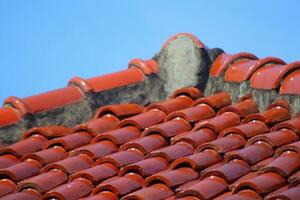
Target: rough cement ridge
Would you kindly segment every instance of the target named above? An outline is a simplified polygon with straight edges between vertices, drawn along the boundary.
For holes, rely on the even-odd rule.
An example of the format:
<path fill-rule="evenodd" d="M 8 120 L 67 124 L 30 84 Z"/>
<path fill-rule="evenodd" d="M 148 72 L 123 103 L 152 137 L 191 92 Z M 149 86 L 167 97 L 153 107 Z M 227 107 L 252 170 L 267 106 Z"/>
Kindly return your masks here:
<path fill-rule="evenodd" d="M 80 87 L 84 94 L 84 98 L 77 102 L 57 108 L 51 110 L 39 112 L 34 114 L 25 115 L 20 122 L 0 128 L 0 140 L 4 143 L 8 144 L 19 140 L 21 135 L 24 131 L 33 127 L 51 125 L 63 125 L 68 127 L 72 127 L 78 124 L 85 122 L 91 118 L 97 108 L 106 105 L 128 102 L 137 103 L 142 105 L 146 105 L 152 102 L 160 101 L 166 98 L 176 89 L 188 86 L 197 86 L 204 91 L 207 80 L 210 66 L 213 60 L 216 56 L 223 51 L 217 50 L 210 50 L 205 46 L 194 36 L 190 34 L 177 34 L 169 39 L 163 46 L 159 53 L 152 58 L 158 63 L 159 69 L 158 73 L 146 73 L 143 81 L 98 92 L 91 92 L 87 93 L 84 88 Z M 143 67 L 139 69 L 144 72 Z"/>

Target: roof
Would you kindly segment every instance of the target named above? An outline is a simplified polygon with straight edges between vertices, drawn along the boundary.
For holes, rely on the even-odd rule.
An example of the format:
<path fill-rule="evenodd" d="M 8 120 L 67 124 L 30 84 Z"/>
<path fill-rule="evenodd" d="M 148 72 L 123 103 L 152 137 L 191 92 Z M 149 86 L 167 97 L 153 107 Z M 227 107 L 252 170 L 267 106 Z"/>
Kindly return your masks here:
<path fill-rule="evenodd" d="M 134 59 L 129 62 L 129 69 L 111 74 L 88 79 L 73 77 L 67 87 L 42 94 L 24 98 L 9 97 L 0 111 L 1 136 L 7 131 L 2 141 L 5 146 L 0 151 L 0 198 L 5 199 L 68 199 L 102 200 L 107 199 L 213 199 L 248 199 L 297 199 L 300 194 L 300 136 L 299 96 L 300 90 L 297 86 L 299 73 L 298 62 L 288 64 L 277 58 L 259 58 L 248 53 L 229 54 L 218 48 L 208 48 L 194 36 L 187 34 L 180 34 L 173 37 L 164 44 L 159 54 L 148 60 Z"/>

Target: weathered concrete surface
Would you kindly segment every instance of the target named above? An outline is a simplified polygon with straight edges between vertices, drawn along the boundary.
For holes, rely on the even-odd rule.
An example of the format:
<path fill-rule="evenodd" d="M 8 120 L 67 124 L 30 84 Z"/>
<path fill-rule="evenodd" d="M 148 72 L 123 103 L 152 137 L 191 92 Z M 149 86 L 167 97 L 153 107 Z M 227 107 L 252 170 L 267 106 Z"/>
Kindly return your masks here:
<path fill-rule="evenodd" d="M 13 143 L 21 139 L 22 135 L 22 133 L 26 131 L 28 129 L 27 124 L 27 120 L 22 120 L 22 121 L 14 125 L 4 127 L 0 129 L 0 141 L 1 145 L 8 145 Z"/>
<path fill-rule="evenodd" d="M 159 77 L 162 82 L 163 88 L 163 94 L 161 94 L 161 98 L 164 98 L 172 94 L 173 91 L 179 88 L 189 86 L 198 86 L 202 91 L 205 87 L 208 75 L 210 62 L 207 52 L 204 48 L 197 48 L 191 38 L 183 36 L 171 41 L 167 47 L 163 48 L 157 57 L 157 61 L 159 64 Z"/>
<path fill-rule="evenodd" d="M 23 120 L 18 124 L 0 129 L 0 140 L 4 143 L 11 143 L 17 141 L 26 129 L 38 126 L 55 125 L 63 125 L 71 128 L 77 124 L 84 123 L 92 117 L 97 108 L 105 105 L 122 103 L 126 102 L 137 103 L 142 105 L 146 105 L 152 102 L 160 101 L 171 95 L 178 88 L 189 86 L 195 86 L 204 91 L 208 76 L 211 63 L 222 50 L 218 49 L 212 49 L 208 51 L 203 48 L 198 48 L 193 39 L 187 36 L 180 36 L 169 43 L 169 44 L 153 57 L 159 64 L 159 74 L 147 75 L 144 82 L 117 88 L 110 90 L 97 93 L 87 94 L 82 101 L 46 112 L 42 112 L 32 115 L 25 116 Z"/>
<path fill-rule="evenodd" d="M 277 90 L 264 90 L 251 88 L 250 85 L 249 81 L 245 81 L 241 83 L 237 83 L 227 82 L 224 81 L 224 76 L 216 78 L 212 77 L 209 77 L 205 91 L 205 95 L 211 95 L 217 92 L 225 91 L 230 93 L 233 102 L 235 102 L 240 98 L 246 95 L 251 94 L 253 99 L 258 105 L 260 111 L 264 111 L 270 104 L 279 99 L 286 99 L 290 103 L 291 109 L 291 113 L 292 115 L 298 112 L 300 112 L 300 96 L 298 95 L 283 95 L 279 94 Z"/>

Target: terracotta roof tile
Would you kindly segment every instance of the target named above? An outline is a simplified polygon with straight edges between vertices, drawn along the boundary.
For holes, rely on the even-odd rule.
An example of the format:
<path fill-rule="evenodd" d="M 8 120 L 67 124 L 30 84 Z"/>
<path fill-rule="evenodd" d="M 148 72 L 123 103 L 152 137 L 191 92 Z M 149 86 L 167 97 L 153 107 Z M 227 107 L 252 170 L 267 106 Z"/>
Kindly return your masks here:
<path fill-rule="evenodd" d="M 42 149 L 45 144 L 47 143 L 47 139 L 44 137 L 39 135 L 35 135 L 31 137 L 20 141 L 7 147 L 0 149 L 0 154 L 10 154 L 14 155 L 18 157 L 21 157 L 27 154 L 35 152 Z"/>
<path fill-rule="evenodd" d="M 300 182 L 300 159 L 299 155 L 300 149 L 298 119 L 297 115 L 291 118 L 289 105 L 283 101 L 277 101 L 269 106 L 265 111 L 259 112 L 255 101 L 246 98 L 241 101 L 232 103 L 228 93 L 219 93 L 208 97 L 204 97 L 190 88 L 181 91 L 182 95 L 176 95 L 169 99 L 153 104 L 158 106 L 151 109 L 152 105 L 146 108 L 135 104 L 116 104 L 99 109 L 94 118 L 83 124 L 75 126 L 71 129 L 61 126 L 36 127 L 26 132 L 23 140 L 0 150 L 0 195 L 8 199 L 29 198 L 35 199 L 45 198 L 99 200 L 97 199 L 162 199 L 255 199 L 283 197 L 298 194 L 297 186 Z M 192 91 L 190 97 L 188 91 Z"/>
<path fill-rule="evenodd" d="M 119 174 L 122 176 L 125 174 L 132 172 L 133 172 L 140 175 L 144 177 L 148 177 L 149 176 L 157 173 L 164 170 L 168 169 L 169 165 L 168 161 L 165 158 L 161 157 L 151 157 L 126 166 L 121 169 Z"/>
<path fill-rule="evenodd" d="M 47 126 L 43 127 L 35 127 L 31 129 L 30 129 L 23 134 L 23 139 L 29 138 L 30 137 L 34 135 L 41 135 L 49 139 L 55 138 L 57 137 L 61 137 L 66 135 L 70 133 L 70 128 L 63 126 Z"/>
<path fill-rule="evenodd" d="M 294 69 L 299 69 L 300 65 L 300 62 L 296 62 L 288 64 L 282 66 L 277 64 L 264 67 L 257 70 L 252 76 L 250 80 L 250 86 L 254 88 L 263 89 L 274 89 L 279 87 L 280 82 L 283 78 L 285 76 L 290 72 L 296 70 Z"/>
<path fill-rule="evenodd" d="M 198 89 L 194 87 L 184 87 L 186 88 L 181 88 L 175 91 L 174 92 L 171 96 L 171 98 L 175 98 L 181 96 L 187 96 L 193 99 L 194 100 L 195 100 L 204 96 L 202 92 Z"/>
<path fill-rule="evenodd" d="M 113 153 L 118 151 L 118 147 L 113 143 L 112 142 L 107 140 L 104 140 L 96 143 L 92 143 L 75 149 L 69 152 L 69 156 L 73 156 L 81 154 L 85 154 L 89 156 L 94 159 L 94 160 Z"/>
<path fill-rule="evenodd" d="M 225 74 L 225 72 L 229 66 L 235 62 L 240 62 L 243 60 L 249 61 L 250 60 L 257 60 L 257 58 L 255 55 L 248 53 L 243 52 L 237 54 L 231 55 L 224 53 L 218 56 L 212 65 L 210 72 L 210 75 L 214 77 L 217 77 Z"/>
<path fill-rule="evenodd" d="M 46 193 L 43 197 L 45 199 L 53 199 L 53 198 L 66 200 L 69 199 L 78 199 L 81 197 L 88 195 L 92 190 L 93 186 L 91 182 L 87 180 L 82 178 L 78 178 L 70 182 L 59 186 L 53 189 Z"/>
<path fill-rule="evenodd" d="M 300 81 L 300 70 L 296 70 L 288 75 L 284 80 L 281 85 L 279 92 L 281 94 L 295 94 L 299 95 L 300 94 L 300 90 L 299 89 L 298 84 Z"/>
<path fill-rule="evenodd" d="M 95 184 L 96 184 L 104 180 L 113 176 L 117 175 L 118 171 L 118 168 L 114 165 L 110 163 L 103 163 L 84 170 L 80 171 L 76 173 L 71 176 L 71 180 L 74 180 L 81 177 L 89 180 Z"/>
<path fill-rule="evenodd" d="M 63 148 L 59 146 L 54 146 L 54 147 L 47 149 L 38 151 L 38 152 L 28 154 L 22 157 L 22 160 L 33 159 L 37 161 L 43 166 L 60 160 L 65 159 L 68 155 L 67 151 Z"/>
<path fill-rule="evenodd" d="M 15 183 L 12 181 L 8 179 L 1 179 L 0 182 L 0 197 L 2 197 L 3 196 L 11 193 L 14 192 L 14 191 L 16 187 Z"/>
<path fill-rule="evenodd" d="M 9 97 L 5 100 L 4 105 L 9 105 L 19 110 L 22 115 L 27 114 L 32 114 L 53 109 L 79 101 L 83 98 L 83 94 L 81 92 L 78 88 L 73 86 L 68 86 L 70 87 L 67 87 L 55 90 L 25 98 L 21 99 L 20 99 L 16 97 Z M 48 100 L 51 99 L 51 101 Z"/>
<path fill-rule="evenodd" d="M 109 179 L 100 184 L 96 187 L 94 188 L 93 193 L 94 194 L 96 194 L 102 191 L 110 191 L 117 195 L 118 196 L 122 196 L 139 189 L 143 186 L 144 182 L 144 180 L 141 176 L 134 173 L 130 173 L 120 177 L 116 176 Z"/>
<path fill-rule="evenodd" d="M 92 141 L 93 143 L 97 143 L 104 140 L 109 140 L 115 144 L 118 145 L 126 144 L 125 143 L 137 138 L 141 135 L 141 131 L 134 126 L 125 126 L 124 128 L 120 128 L 115 130 L 109 131 L 102 134 L 97 135 Z"/>
<path fill-rule="evenodd" d="M 79 171 L 89 168 L 92 166 L 92 159 L 88 156 L 84 154 L 80 154 L 80 155 L 72 157 L 67 158 L 63 160 L 47 165 L 41 170 L 44 172 L 46 172 L 51 170 L 56 169 L 60 170 L 68 174 L 72 174 Z"/>
<path fill-rule="evenodd" d="M 21 113 L 17 110 L 13 108 L 9 107 L 2 107 L 4 108 L 0 108 L 0 116 L 6 116 L 0 118 L 0 127 L 5 126 L 11 125 L 18 122 L 22 119 Z"/>
<path fill-rule="evenodd" d="M 98 109 L 95 114 L 93 119 L 97 119 L 106 115 L 107 114 L 112 114 L 118 118 L 119 119 L 121 119 L 129 117 L 134 115 L 139 114 L 143 111 L 144 107 L 137 104 L 134 104 L 125 103 L 121 104 L 117 104 L 104 106 Z"/>
<path fill-rule="evenodd" d="M 123 200 L 127 200 L 134 199 L 141 200 L 164 199 L 174 194 L 172 190 L 165 185 L 161 183 L 157 183 L 134 192 L 124 197 Z"/>
<path fill-rule="evenodd" d="M 230 65 L 226 71 L 224 77 L 225 81 L 236 82 L 241 82 L 247 80 L 249 80 L 253 73 L 260 68 L 274 64 L 284 64 L 286 63 L 282 60 L 278 58 L 272 57 L 268 57 L 257 60 L 241 60 L 240 62 L 236 62 Z"/>
<path fill-rule="evenodd" d="M 85 79 L 79 77 L 75 77 L 73 78 L 69 81 L 69 85 L 74 85 L 78 86 L 85 92 L 91 92 L 93 93 L 112 89 L 118 87 L 124 86 L 139 82 L 143 82 L 145 78 L 145 76 L 143 72 L 137 68 L 135 67 L 134 67 L 129 68 L 129 69 L 109 74 L 101 76 Z"/>
<path fill-rule="evenodd" d="M 231 103 L 231 98 L 229 94 L 230 93 L 224 92 L 220 92 L 222 93 L 217 93 L 213 95 L 206 97 L 201 98 L 195 101 L 195 105 L 201 104 L 203 103 L 208 105 L 212 108 L 216 110 L 217 110 L 230 105 L 232 102 Z"/>
<path fill-rule="evenodd" d="M 0 176 L 15 181 L 13 182 L 18 182 L 38 174 L 40 172 L 41 168 L 41 167 L 40 163 L 34 160 L 31 160 L 29 159 L 6 168 L 0 170 Z"/>
<path fill-rule="evenodd" d="M 40 193 L 44 193 L 64 183 L 68 180 L 68 175 L 63 172 L 59 170 L 51 170 L 51 171 L 26 179 L 22 181 L 18 184 L 18 190 L 21 191 L 28 188 L 34 189 Z"/>

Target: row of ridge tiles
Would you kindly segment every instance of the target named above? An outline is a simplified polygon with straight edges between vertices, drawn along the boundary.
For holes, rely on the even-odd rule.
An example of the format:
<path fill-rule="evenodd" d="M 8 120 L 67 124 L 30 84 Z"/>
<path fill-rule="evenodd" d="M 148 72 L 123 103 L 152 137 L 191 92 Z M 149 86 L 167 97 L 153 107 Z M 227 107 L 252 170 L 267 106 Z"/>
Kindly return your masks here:
<path fill-rule="evenodd" d="M 0 128 L 6 126 L 12 125 L 21 121 L 22 117 L 27 114 L 34 114 L 40 112 L 46 111 L 72 104 L 73 103 L 78 102 L 84 99 L 84 93 L 95 93 L 119 87 L 141 82 L 145 81 L 145 75 L 155 74 L 158 73 L 158 65 L 156 61 L 152 59 L 146 60 L 135 58 L 130 61 L 128 65 L 128 69 L 121 71 L 88 79 L 84 79 L 79 77 L 75 77 L 70 80 L 67 87 L 66 87 L 51 91 L 21 99 L 14 96 L 8 97 L 4 102 L 4 107 L 0 109 Z M 173 36 L 164 43 L 162 49 L 167 47 L 172 41 L 180 37 L 187 37 L 192 40 L 197 48 L 202 48 L 209 49 L 195 36 L 188 33 L 180 33 Z"/>
<path fill-rule="evenodd" d="M 282 60 L 278 58 L 273 57 L 269 57 L 258 59 L 255 55 L 248 53 L 243 52 L 231 55 L 226 53 L 220 54 L 213 63 L 209 74 L 213 77 L 224 77 L 224 81 L 239 83 L 250 79 L 250 87 L 258 89 L 268 89 L 266 90 L 279 89 L 279 94 L 300 94 L 300 87 L 298 86 L 300 82 L 300 61 L 298 61 L 287 64 Z"/>
<path fill-rule="evenodd" d="M 300 129 L 300 117 L 295 116 L 291 119 L 288 103 L 283 100 L 276 101 L 264 111 L 259 112 L 256 103 L 249 99 L 244 98 L 233 104 L 228 93 L 220 93 L 207 97 L 203 97 L 202 93 L 195 88 L 184 88 L 176 91 L 168 100 L 151 104 L 145 108 L 136 104 L 125 104 L 111 105 L 100 108 L 89 122 L 77 126 L 72 129 L 60 126 L 38 127 L 25 132 L 23 140 L 0 150 L 0 196 L 4 199 L 10 200 L 45 199 L 88 200 L 121 199 L 169 199 L 225 199 L 229 200 L 238 199 L 297 199 L 300 195 L 300 143 L 299 139 Z"/>
<path fill-rule="evenodd" d="M 36 95 L 21 99 L 13 96 L 6 98 L 4 102 L 4 107 L 0 109 L 0 127 L 14 124 L 20 121 L 25 114 L 34 114 L 40 112 L 46 111 L 61 107 L 81 101 L 85 98 L 85 93 L 95 93 L 119 87 L 141 82 L 145 81 L 145 76 L 151 74 L 159 72 L 157 64 L 154 60 L 148 60 L 134 59 L 129 62 L 128 69 L 122 71 L 87 79 L 76 77 L 71 79 L 67 87 L 62 88 Z"/>

